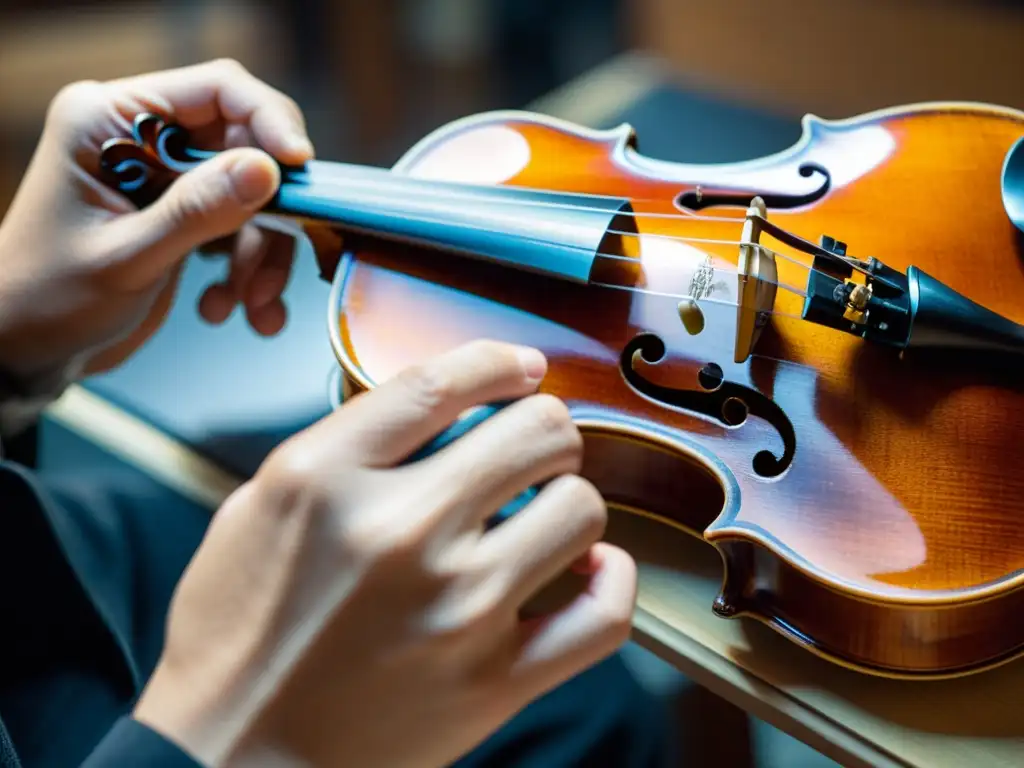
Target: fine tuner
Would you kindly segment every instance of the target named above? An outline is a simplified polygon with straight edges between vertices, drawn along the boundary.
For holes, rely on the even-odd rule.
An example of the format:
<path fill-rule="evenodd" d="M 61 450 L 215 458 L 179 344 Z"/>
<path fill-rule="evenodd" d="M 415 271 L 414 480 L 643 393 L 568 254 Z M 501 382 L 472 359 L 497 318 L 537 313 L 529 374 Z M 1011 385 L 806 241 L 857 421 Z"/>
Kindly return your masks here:
<path fill-rule="evenodd" d="M 813 258 L 808 273 L 802 318 L 900 351 L 922 350 L 1013 355 L 1024 354 L 1024 327 L 974 302 L 912 264 L 903 274 L 876 258 L 860 259 L 847 255 L 847 244 L 824 234 L 817 246 L 769 222 L 763 200 L 755 197 L 747 211 L 739 257 L 739 294 L 735 362 L 744 362 L 752 353 L 761 329 L 766 326 L 774 308 L 776 274 L 775 251 L 762 246 L 761 237 L 765 233 Z M 680 314 L 687 329 L 698 333 L 701 323 L 692 317 L 699 303 L 686 300 L 680 304 Z M 1024 156 L 1024 139 L 1015 151 Z"/>

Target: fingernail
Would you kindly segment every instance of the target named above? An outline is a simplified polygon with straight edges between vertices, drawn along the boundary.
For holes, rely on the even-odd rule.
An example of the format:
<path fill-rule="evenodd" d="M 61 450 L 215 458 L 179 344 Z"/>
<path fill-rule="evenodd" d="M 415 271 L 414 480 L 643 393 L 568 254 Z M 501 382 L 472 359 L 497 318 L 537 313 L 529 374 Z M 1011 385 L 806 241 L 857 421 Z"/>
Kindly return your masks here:
<path fill-rule="evenodd" d="M 528 378 L 535 381 L 542 379 L 546 372 L 547 366 L 547 362 L 545 357 L 539 350 L 531 348 L 521 348 L 518 353 L 521 363 Z"/>
<path fill-rule="evenodd" d="M 230 173 L 234 191 L 240 201 L 246 205 L 261 203 L 271 192 L 270 176 L 267 165 L 261 158 L 248 156 L 239 159 L 230 167 Z"/>

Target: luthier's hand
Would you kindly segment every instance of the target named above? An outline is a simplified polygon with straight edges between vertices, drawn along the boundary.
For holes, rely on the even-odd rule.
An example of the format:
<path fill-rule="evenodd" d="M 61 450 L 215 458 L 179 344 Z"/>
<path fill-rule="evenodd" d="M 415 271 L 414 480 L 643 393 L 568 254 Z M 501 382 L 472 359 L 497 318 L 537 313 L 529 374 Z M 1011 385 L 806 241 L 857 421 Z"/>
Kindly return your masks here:
<path fill-rule="evenodd" d="M 495 343 L 477 343 L 455 350 L 359 396 L 273 453 L 255 477 L 225 502 L 173 599 L 166 652 L 136 710 L 136 717 L 181 744 L 208 765 L 444 766 L 473 748 L 529 702 L 617 649 L 629 635 L 636 587 L 635 564 L 625 552 L 600 542 L 606 521 L 605 503 L 594 487 L 579 477 L 583 442 L 563 403 L 547 395 L 532 395 L 546 367 L 540 353 Z M 521 398 L 438 453 L 404 467 L 399 464 L 472 405 Z M 589 588 L 566 607 L 540 619 L 523 619 L 519 609 L 544 585 L 569 568 L 589 577 Z M 482 523 L 523 489 L 552 480 L 518 515 L 485 533 Z"/>
<path fill-rule="evenodd" d="M 118 365 L 157 330 L 168 312 L 185 257 L 200 246 L 235 234 L 229 281 L 206 291 L 199 309 L 210 322 L 223 322 L 238 303 L 243 304 L 249 323 L 261 334 L 275 334 L 285 323 L 285 310 L 280 297 L 288 279 L 294 243 L 289 236 L 257 229 L 249 222 L 254 213 L 272 197 L 280 180 L 276 160 L 288 164 L 306 162 L 313 155 L 300 111 L 294 102 L 228 60 L 107 82 L 81 82 L 66 87 L 53 99 L 35 155 L 0 229 L 0 368 L 21 378 L 39 377 L 72 364 L 93 372 Z M 109 138 L 129 136 L 135 115 L 153 111 L 186 128 L 205 148 L 230 150 L 179 178 L 160 200 L 141 212 L 100 180 L 100 146 Z"/>

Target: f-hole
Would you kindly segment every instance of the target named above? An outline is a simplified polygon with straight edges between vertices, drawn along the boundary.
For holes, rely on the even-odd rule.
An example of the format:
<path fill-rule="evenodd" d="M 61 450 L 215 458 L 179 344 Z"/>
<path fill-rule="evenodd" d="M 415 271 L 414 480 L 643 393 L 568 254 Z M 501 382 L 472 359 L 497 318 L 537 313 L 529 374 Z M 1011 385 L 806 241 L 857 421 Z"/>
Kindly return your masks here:
<path fill-rule="evenodd" d="M 648 380 L 641 371 L 644 364 L 654 366 L 664 358 L 667 349 L 662 339 L 653 333 L 640 333 L 625 346 L 620 357 L 620 370 L 626 382 L 638 392 L 653 400 L 707 417 L 727 428 L 740 428 L 750 416 L 761 418 L 776 430 L 784 446 L 782 456 L 777 456 L 767 449 L 759 450 L 752 459 L 752 467 L 755 473 L 764 478 L 774 478 L 782 474 L 792 462 L 796 446 L 796 436 L 791 422 L 779 406 L 772 400 L 754 389 L 726 379 L 722 367 L 711 360 L 698 373 L 698 389 L 672 388 Z"/>
<path fill-rule="evenodd" d="M 806 179 L 816 174 L 821 176 L 821 183 L 817 188 L 806 194 L 802 195 L 779 193 L 767 193 L 755 190 L 739 191 L 700 188 L 683 192 L 676 199 L 677 205 L 683 209 L 696 212 L 722 206 L 739 207 L 747 208 L 754 197 L 759 196 L 763 199 L 768 209 L 786 210 L 805 206 L 821 200 L 831 189 L 831 175 L 825 167 L 812 163 L 805 163 L 799 167 L 798 174 Z"/>

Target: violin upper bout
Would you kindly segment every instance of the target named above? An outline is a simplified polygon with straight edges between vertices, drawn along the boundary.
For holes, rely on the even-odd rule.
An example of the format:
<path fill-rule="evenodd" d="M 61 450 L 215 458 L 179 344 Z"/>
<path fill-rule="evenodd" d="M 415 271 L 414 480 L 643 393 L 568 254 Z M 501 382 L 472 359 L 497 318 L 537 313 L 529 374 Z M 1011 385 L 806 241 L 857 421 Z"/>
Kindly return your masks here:
<path fill-rule="evenodd" d="M 449 123 L 428 134 L 403 155 L 391 170 L 418 178 L 478 184 L 516 184 L 568 189 L 581 183 L 587 175 L 565 170 L 587 165 L 609 158 L 624 147 L 636 148 L 637 138 L 634 127 L 625 123 L 610 129 L 591 129 L 568 121 L 529 111 L 503 110 L 475 114 Z"/>

